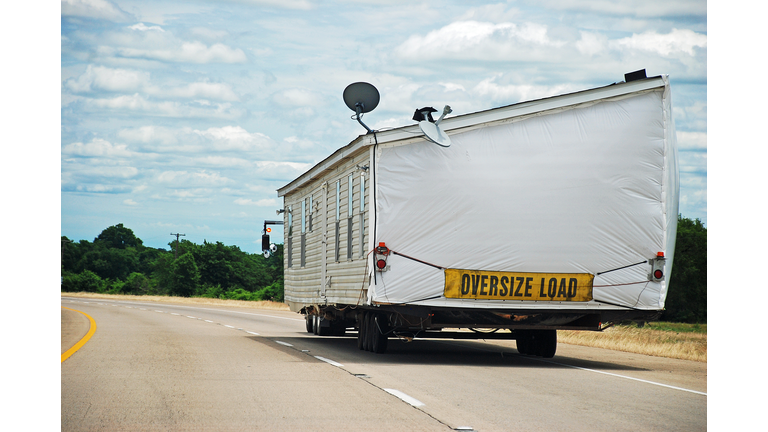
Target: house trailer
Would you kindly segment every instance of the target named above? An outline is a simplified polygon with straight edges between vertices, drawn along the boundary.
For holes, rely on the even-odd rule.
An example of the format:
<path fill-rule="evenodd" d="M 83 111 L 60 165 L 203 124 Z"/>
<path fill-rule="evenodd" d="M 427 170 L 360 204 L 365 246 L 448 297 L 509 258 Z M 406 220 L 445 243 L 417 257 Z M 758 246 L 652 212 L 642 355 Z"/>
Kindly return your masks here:
<path fill-rule="evenodd" d="M 600 330 L 608 323 L 623 320 L 646 321 L 658 317 L 663 310 L 674 253 L 678 211 L 679 181 L 676 144 L 668 76 L 657 76 L 445 118 L 438 126 L 452 141 L 449 147 L 434 145 L 415 124 L 361 135 L 277 191 L 284 201 L 284 235 L 285 303 L 307 318 L 307 331 L 321 335 L 341 335 L 356 329 L 360 349 L 384 353 L 389 339 L 411 340 L 430 337 L 515 339 L 520 353 L 548 357 L 555 355 L 557 329 Z"/>

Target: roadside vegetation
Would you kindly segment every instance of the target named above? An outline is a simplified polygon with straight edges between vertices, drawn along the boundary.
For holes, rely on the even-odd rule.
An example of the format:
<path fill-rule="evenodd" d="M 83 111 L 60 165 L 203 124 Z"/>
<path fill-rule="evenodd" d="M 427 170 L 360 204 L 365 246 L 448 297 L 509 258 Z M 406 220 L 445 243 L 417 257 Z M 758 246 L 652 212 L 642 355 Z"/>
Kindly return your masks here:
<path fill-rule="evenodd" d="M 277 251 L 268 259 L 260 254 L 252 254 L 242 251 L 236 246 L 226 246 L 220 242 L 196 244 L 186 240 L 169 242 L 170 250 L 146 247 L 141 239 L 135 236 L 131 229 L 119 224 L 105 229 L 91 242 L 84 240 L 74 242 L 65 236 L 61 236 L 61 292 L 84 292 L 110 294 L 192 297 L 249 301 L 283 301 L 283 262 L 282 245 L 278 245 Z"/>
<path fill-rule="evenodd" d="M 707 324 L 695 324 L 660 322 L 651 322 L 642 327 L 632 323 L 615 325 L 601 332 L 579 331 L 558 331 L 558 341 L 564 343 L 663 357 L 703 362 L 707 362 Z"/>

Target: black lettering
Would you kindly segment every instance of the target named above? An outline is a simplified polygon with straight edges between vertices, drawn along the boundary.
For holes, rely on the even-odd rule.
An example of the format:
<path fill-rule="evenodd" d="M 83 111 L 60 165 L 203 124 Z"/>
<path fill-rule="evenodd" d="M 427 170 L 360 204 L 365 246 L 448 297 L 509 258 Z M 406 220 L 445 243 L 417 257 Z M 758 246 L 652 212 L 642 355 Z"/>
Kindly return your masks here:
<path fill-rule="evenodd" d="M 508 292 L 508 289 L 506 283 L 509 282 L 509 278 L 506 276 L 502 276 L 500 280 L 501 285 L 501 289 L 499 293 L 500 296 L 506 296 Z"/>
<path fill-rule="evenodd" d="M 557 296 L 560 297 L 567 297 L 566 280 L 566 278 L 562 278 L 560 284 L 560 285 Z"/>
<path fill-rule="evenodd" d="M 569 279 L 568 290 L 568 298 L 572 298 L 576 296 L 577 292 L 578 280 L 575 278 L 571 278 Z"/>
<path fill-rule="evenodd" d="M 461 285 L 461 294 L 466 296 L 469 292 L 470 288 L 470 276 L 467 274 L 462 274 Z"/>
<path fill-rule="evenodd" d="M 482 275 L 481 277 L 480 294 L 483 295 L 488 295 L 488 294 L 485 290 L 486 287 L 488 287 L 487 278 L 488 280 L 488 275 Z"/>
<path fill-rule="evenodd" d="M 546 296 L 544 289 L 545 283 L 545 278 L 542 278 L 541 280 L 539 297 L 542 298 Z"/>
<path fill-rule="evenodd" d="M 556 295 L 557 287 L 557 279 L 552 277 L 549 281 L 548 286 L 548 296 L 553 299 Z"/>
<path fill-rule="evenodd" d="M 524 282 L 525 282 L 525 278 L 521 277 L 516 277 L 517 281 L 519 282 L 514 294 L 514 296 L 519 297 L 523 296 L 522 295 L 522 293 L 520 291 L 522 287 Z"/>
<path fill-rule="evenodd" d="M 490 280 L 489 295 L 494 296 L 498 296 L 498 286 L 499 278 L 496 276 L 490 276 Z"/>
<path fill-rule="evenodd" d="M 528 277 L 525 281 L 526 285 L 525 292 L 525 297 L 532 297 L 530 291 L 532 288 L 532 287 L 531 283 L 533 279 L 532 277 Z"/>
<path fill-rule="evenodd" d="M 477 295 L 480 279 L 479 275 L 473 275 L 475 274 L 471 275 L 472 283 L 472 295 L 475 296 Z"/>

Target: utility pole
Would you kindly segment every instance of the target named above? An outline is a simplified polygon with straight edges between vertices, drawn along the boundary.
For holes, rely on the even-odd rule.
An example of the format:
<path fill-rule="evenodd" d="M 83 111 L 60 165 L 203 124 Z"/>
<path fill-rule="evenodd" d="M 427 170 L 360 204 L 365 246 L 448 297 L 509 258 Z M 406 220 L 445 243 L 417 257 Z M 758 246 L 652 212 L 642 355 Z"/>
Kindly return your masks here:
<path fill-rule="evenodd" d="M 174 248 L 175 256 L 174 254 L 176 260 L 178 257 L 179 235 L 180 236 L 185 236 L 185 234 L 175 233 L 170 233 L 170 235 L 175 236 L 176 236 L 176 247 Z"/>

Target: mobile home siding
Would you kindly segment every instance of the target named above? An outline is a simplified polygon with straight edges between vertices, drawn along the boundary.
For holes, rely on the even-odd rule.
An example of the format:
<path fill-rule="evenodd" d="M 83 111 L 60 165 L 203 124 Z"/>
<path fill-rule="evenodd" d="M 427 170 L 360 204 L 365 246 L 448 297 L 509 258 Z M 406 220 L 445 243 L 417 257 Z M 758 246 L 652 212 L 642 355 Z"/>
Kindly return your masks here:
<path fill-rule="evenodd" d="M 368 166 L 370 152 L 366 148 L 340 163 L 300 188 L 292 191 L 284 196 L 284 208 L 293 210 L 293 230 L 285 229 L 285 240 L 288 245 L 288 233 L 292 232 L 292 256 L 285 255 L 285 300 L 296 312 L 306 305 L 343 304 L 365 303 L 367 295 L 363 289 L 367 287 L 366 264 L 368 244 L 368 213 L 370 200 L 369 179 L 368 174 L 357 166 Z M 304 254 L 302 259 L 301 237 L 302 233 L 301 202 L 305 202 L 305 213 Z M 361 174 L 365 177 L 365 208 L 360 212 Z M 289 223 L 287 212 L 284 216 L 284 223 Z M 352 190 L 350 191 L 349 177 L 352 176 Z M 350 214 L 349 203 L 350 192 L 352 209 Z M 311 195 L 312 206 L 308 204 Z M 289 259 L 293 266 L 288 267 Z M 337 197 L 337 182 L 339 193 Z"/>

